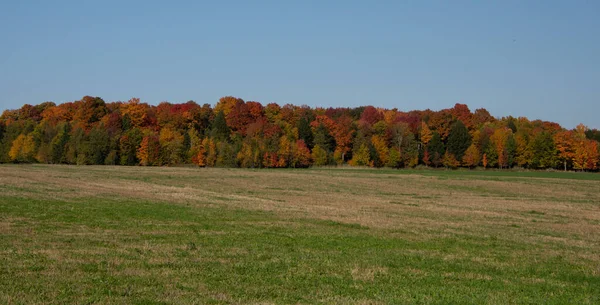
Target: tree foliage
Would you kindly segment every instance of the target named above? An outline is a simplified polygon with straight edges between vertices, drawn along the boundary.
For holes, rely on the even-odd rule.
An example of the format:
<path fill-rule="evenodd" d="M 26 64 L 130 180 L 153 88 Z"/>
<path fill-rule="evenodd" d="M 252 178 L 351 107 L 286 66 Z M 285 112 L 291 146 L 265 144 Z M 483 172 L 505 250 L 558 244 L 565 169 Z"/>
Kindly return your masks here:
<path fill-rule="evenodd" d="M 99 97 L 85 96 L 80 100 L 58 104 L 47 102 L 36 105 L 27 104 L 18 109 L 5 110 L 0 117 L 0 162 L 28 162 L 76 164 L 162 165 L 195 164 L 201 167 L 301 167 L 334 165 L 349 165 L 400 168 L 419 165 L 454 168 L 461 166 L 472 168 L 477 166 L 507 168 L 515 166 L 534 169 L 557 168 L 564 170 L 598 171 L 600 131 L 581 125 L 570 131 L 555 123 L 518 117 L 493 118 L 485 108 L 470 112 L 468 105 L 458 104 L 449 109 L 404 111 L 367 106 L 352 108 L 311 108 L 307 106 L 268 104 L 264 106 L 260 103 L 229 96 L 221 98 L 214 107 L 206 103 L 201 106 L 193 101 L 178 103 L 163 102 L 156 106 L 145 103 L 136 97 L 124 102 L 107 103 Z"/>

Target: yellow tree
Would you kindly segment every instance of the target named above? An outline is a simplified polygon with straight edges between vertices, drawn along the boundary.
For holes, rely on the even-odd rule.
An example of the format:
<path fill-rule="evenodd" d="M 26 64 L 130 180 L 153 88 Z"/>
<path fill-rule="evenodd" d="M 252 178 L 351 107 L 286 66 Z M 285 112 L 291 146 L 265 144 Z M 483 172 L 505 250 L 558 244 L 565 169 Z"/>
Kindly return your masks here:
<path fill-rule="evenodd" d="M 420 136 L 422 144 L 425 146 L 427 146 L 427 145 L 432 138 L 433 136 L 432 132 L 428 126 L 423 120 L 421 123 L 421 125 Z"/>
<path fill-rule="evenodd" d="M 287 167 L 292 159 L 293 155 L 293 148 L 291 147 L 291 143 L 285 135 L 280 138 L 279 145 L 277 164 L 277 167 Z"/>
<path fill-rule="evenodd" d="M 183 144 L 184 139 L 183 135 L 176 130 L 170 127 L 166 127 L 161 129 L 159 136 L 159 141 L 161 150 L 161 154 L 162 164 L 173 165 L 179 164 L 182 160 Z"/>
<path fill-rule="evenodd" d="M 245 142 L 244 141 L 240 150 L 237 155 L 237 160 L 240 165 L 240 167 L 245 168 L 255 167 L 254 166 L 253 157 L 253 153 L 254 151 L 252 147 L 249 143 Z"/>
<path fill-rule="evenodd" d="M 150 107 L 144 103 L 140 103 L 140 98 L 131 98 L 128 102 L 121 105 L 121 111 L 123 116 L 127 115 L 131 121 L 133 127 L 139 127 L 143 126 L 145 121 L 147 117 L 147 112 Z"/>
<path fill-rule="evenodd" d="M 217 158 L 217 153 L 216 144 L 213 139 L 207 137 L 202 141 L 202 145 L 203 147 L 206 151 L 206 166 L 212 167 L 215 166 Z"/>
<path fill-rule="evenodd" d="M 382 166 L 388 163 L 389 151 L 389 149 L 386 142 L 384 138 L 378 135 L 374 135 L 371 140 L 371 141 L 379 159 L 380 163 L 381 167 Z"/>
<path fill-rule="evenodd" d="M 508 161 L 507 142 L 512 131 L 511 129 L 505 127 L 496 129 L 490 138 L 494 145 L 498 156 L 498 165 L 500 169 L 508 165 Z"/>
<path fill-rule="evenodd" d="M 354 153 L 352 160 L 350 162 L 351 165 L 356 166 L 371 166 L 372 164 L 371 160 L 370 159 L 370 152 L 368 147 L 366 144 L 362 144 L 358 150 L 358 151 Z"/>
<path fill-rule="evenodd" d="M 18 162 L 31 162 L 33 159 L 35 148 L 35 144 L 32 134 L 26 135 L 20 134 L 13 142 L 10 150 L 9 151 L 9 156 L 11 161 Z"/>
<path fill-rule="evenodd" d="M 519 131 L 515 136 L 516 148 L 516 153 L 515 160 L 518 166 L 523 167 L 529 163 L 532 158 L 533 154 L 531 150 L 531 146 L 528 142 L 526 137 Z"/>
<path fill-rule="evenodd" d="M 320 145 L 316 145 L 313 149 L 311 155 L 312 160 L 314 165 L 319 166 L 327 165 L 328 163 L 328 158 L 327 151 L 320 147 Z"/>
<path fill-rule="evenodd" d="M 586 130 L 587 132 L 587 128 L 584 124 L 579 124 L 576 128 L 573 135 L 573 163 L 574 169 L 579 170 L 585 170 L 589 162 L 589 151 L 587 142 L 589 141 L 585 135 Z"/>

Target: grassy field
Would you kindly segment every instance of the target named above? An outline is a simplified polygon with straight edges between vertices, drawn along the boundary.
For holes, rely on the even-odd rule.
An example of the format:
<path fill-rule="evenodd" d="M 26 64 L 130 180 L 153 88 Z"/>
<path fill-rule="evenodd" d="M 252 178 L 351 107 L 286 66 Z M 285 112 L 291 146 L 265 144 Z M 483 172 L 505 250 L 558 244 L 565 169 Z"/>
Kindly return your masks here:
<path fill-rule="evenodd" d="M 600 174 L 576 173 L 376 170 L 356 169 L 263 170 L 226 169 L 50 166 L 44 165 L 1 165 L 0 170 L 0 304 L 287 304 L 291 303 L 384 304 L 438 303 L 443 304 L 600 304 Z"/>

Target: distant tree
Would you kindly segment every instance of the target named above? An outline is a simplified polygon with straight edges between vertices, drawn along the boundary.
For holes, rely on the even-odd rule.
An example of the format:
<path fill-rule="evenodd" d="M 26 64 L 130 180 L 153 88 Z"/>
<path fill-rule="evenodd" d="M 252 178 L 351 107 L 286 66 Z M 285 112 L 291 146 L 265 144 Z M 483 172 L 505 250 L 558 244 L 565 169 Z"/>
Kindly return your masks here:
<path fill-rule="evenodd" d="M 423 163 L 427 166 L 429 166 L 431 163 L 430 159 L 431 159 L 428 149 L 426 148 L 423 154 L 423 159 L 422 157 Z"/>
<path fill-rule="evenodd" d="M 206 138 L 202 141 L 202 145 L 206 152 L 206 166 L 213 167 L 216 165 L 217 157 L 217 150 L 215 141 L 210 138 Z"/>
<path fill-rule="evenodd" d="M 446 168 L 457 168 L 459 165 L 460 167 L 460 162 L 456 159 L 454 155 L 447 150 L 444 155 L 443 158 L 443 163 Z"/>
<path fill-rule="evenodd" d="M 380 136 L 376 135 L 372 137 L 371 142 L 376 153 L 377 158 L 375 163 L 374 161 L 374 165 L 377 167 L 381 167 L 387 164 L 389 155 L 389 149 L 387 144 L 384 138 Z"/>
<path fill-rule="evenodd" d="M 105 160 L 108 155 L 110 151 L 109 141 L 110 139 L 107 129 L 102 125 L 98 125 L 100 126 L 95 127 L 90 131 L 86 145 L 87 152 L 85 153 L 88 158 L 85 162 L 85 164 L 91 164 L 100 165 L 105 163 Z"/>
<path fill-rule="evenodd" d="M 137 150 L 137 154 L 136 155 L 138 160 L 140 160 L 140 165 L 147 166 L 155 165 L 159 165 L 160 159 L 159 161 L 160 146 L 159 141 L 157 136 L 153 135 L 148 135 L 143 137 L 140 146 Z"/>
<path fill-rule="evenodd" d="M 331 134 L 328 128 L 323 124 L 319 124 L 315 129 L 314 134 L 314 142 L 315 146 L 317 145 L 322 149 L 326 150 L 329 154 L 330 153 L 332 152 L 336 145 L 334 137 Z"/>
<path fill-rule="evenodd" d="M 297 125 L 298 133 L 298 139 L 303 140 L 306 145 L 310 148 L 314 147 L 313 146 L 313 134 L 308 119 L 305 117 L 301 117 L 298 121 Z"/>
<path fill-rule="evenodd" d="M 366 144 L 362 144 L 357 152 L 355 152 L 351 161 L 350 164 L 356 166 L 368 166 L 372 165 L 369 148 Z"/>
<path fill-rule="evenodd" d="M 328 155 L 327 151 L 317 144 L 313 149 L 311 155 L 311 157 L 315 166 L 322 166 L 327 165 L 329 164 Z"/>
<path fill-rule="evenodd" d="M 508 128 L 497 128 L 491 137 L 491 142 L 495 149 L 496 162 L 499 168 L 508 167 L 509 163 L 509 153 L 508 146 L 509 138 L 512 137 L 512 131 Z"/>
<path fill-rule="evenodd" d="M 309 150 L 303 140 L 297 140 L 294 147 L 293 152 L 293 156 L 290 162 L 290 167 L 300 168 L 304 168 L 310 166 L 311 162 L 311 155 Z"/>
<path fill-rule="evenodd" d="M 14 162 L 32 162 L 34 159 L 34 153 L 35 145 L 32 134 L 27 135 L 21 134 L 13 141 L 11 148 L 9 152 L 10 159 Z"/>
<path fill-rule="evenodd" d="M 69 141 L 70 135 L 70 127 L 67 122 L 63 122 L 58 125 L 57 129 L 58 131 L 56 135 L 52 140 L 50 144 L 50 154 L 51 162 L 56 164 L 61 163 L 65 163 L 66 161 L 65 152 L 66 146 Z"/>
<path fill-rule="evenodd" d="M 533 141 L 530 142 L 530 148 L 533 154 L 530 163 L 533 168 L 550 168 L 556 166 L 557 156 L 557 152 L 552 135 L 549 132 L 543 131 L 534 136 Z"/>
<path fill-rule="evenodd" d="M 433 135 L 431 131 L 426 123 L 422 121 L 421 123 L 420 134 L 420 138 L 423 145 L 427 146 Z"/>
<path fill-rule="evenodd" d="M 488 141 L 488 142 L 484 149 L 484 153 L 486 157 L 487 165 L 490 167 L 494 167 L 498 166 L 498 148 L 493 141 Z"/>
<path fill-rule="evenodd" d="M 230 130 L 226 122 L 225 115 L 223 111 L 218 111 L 213 122 L 211 135 L 213 136 L 211 137 L 217 140 L 224 141 L 229 140 Z"/>
<path fill-rule="evenodd" d="M 567 171 L 567 165 L 573 163 L 574 155 L 574 139 L 572 131 L 563 131 L 556 133 L 553 137 L 556 147 L 558 151 L 558 158 L 559 162 L 562 162 L 564 171 Z"/>
<path fill-rule="evenodd" d="M 462 121 L 458 120 L 452 126 L 449 134 L 447 148 L 449 153 L 456 157 L 457 159 L 461 160 L 465 152 L 471 144 L 471 137 L 468 130 L 465 126 Z"/>
<path fill-rule="evenodd" d="M 397 168 L 401 166 L 402 162 L 401 154 L 399 150 L 397 148 L 393 147 L 389 149 L 389 154 L 385 166 L 393 168 Z"/>
<path fill-rule="evenodd" d="M 431 154 L 431 162 L 437 167 L 442 164 L 442 158 L 445 153 L 446 150 L 444 145 L 439 134 L 437 132 L 433 132 L 432 138 L 431 139 L 427 147 L 428 152 Z"/>
<path fill-rule="evenodd" d="M 463 156 L 463 165 L 464 165 L 470 168 L 476 167 L 479 164 L 480 160 L 480 153 L 475 143 L 473 143 L 468 148 Z M 486 162 L 487 164 L 487 159 Z"/>
<path fill-rule="evenodd" d="M 179 164 L 183 161 L 182 159 L 184 143 L 184 136 L 176 130 L 168 127 L 161 129 L 159 136 L 160 152 L 160 163 L 166 165 L 175 165 Z"/>

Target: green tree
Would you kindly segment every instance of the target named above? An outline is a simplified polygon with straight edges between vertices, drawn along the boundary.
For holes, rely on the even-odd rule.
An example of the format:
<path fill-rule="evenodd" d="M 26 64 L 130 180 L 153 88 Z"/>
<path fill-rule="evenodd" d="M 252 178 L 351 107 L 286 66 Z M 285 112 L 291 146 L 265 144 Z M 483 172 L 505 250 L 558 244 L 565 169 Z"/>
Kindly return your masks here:
<path fill-rule="evenodd" d="M 318 145 L 329 153 L 331 153 L 336 146 L 336 143 L 334 138 L 330 133 L 326 126 L 323 124 L 319 124 L 315 130 L 314 137 L 314 146 Z"/>
<path fill-rule="evenodd" d="M 107 129 L 104 128 L 103 124 L 101 124 L 90 131 L 89 136 L 88 143 L 86 147 L 87 151 L 86 154 L 89 158 L 86 162 L 86 164 L 92 164 L 99 165 L 104 164 L 105 160 L 109 153 L 110 145 L 110 138 Z"/>
<path fill-rule="evenodd" d="M 493 167 L 491 168 L 498 166 L 498 151 L 496 145 L 491 141 L 487 141 L 487 143 L 484 148 L 484 153 L 486 156 L 487 163 L 487 167 Z"/>
<path fill-rule="evenodd" d="M 432 137 L 427 147 L 427 151 L 429 152 L 431 161 L 436 167 L 442 164 L 442 160 L 443 156 L 444 155 L 446 150 L 444 145 L 438 132 L 434 131 L 432 134 Z"/>
<path fill-rule="evenodd" d="M 315 166 L 321 166 L 328 165 L 329 163 L 329 159 L 328 152 L 319 145 L 317 143 L 313 149 L 311 155 L 311 157 Z"/>
<path fill-rule="evenodd" d="M 70 126 L 68 122 L 62 122 L 57 127 L 58 132 L 52 140 L 50 144 L 50 148 L 51 162 L 55 164 L 62 163 L 66 163 L 65 149 L 70 137 Z"/>
<path fill-rule="evenodd" d="M 139 128 L 135 127 L 134 128 L 127 130 L 124 135 L 122 135 L 119 141 L 120 160 L 119 161 L 120 164 L 129 166 L 138 165 L 141 161 L 136 157 L 138 147 L 140 146 L 143 138 L 143 134 Z"/>
<path fill-rule="evenodd" d="M 353 157 L 350 162 L 352 165 L 357 166 L 367 166 L 371 165 L 371 153 L 369 148 L 367 144 L 365 143 L 360 146 L 360 148 L 353 155 Z"/>
<path fill-rule="evenodd" d="M 447 146 L 448 152 L 454 156 L 457 160 L 462 160 L 464 153 L 469 147 L 471 143 L 471 137 L 468 130 L 465 126 L 462 121 L 458 120 L 452 125 L 452 127 L 449 134 Z"/>
<path fill-rule="evenodd" d="M 226 141 L 229 140 L 230 134 L 230 129 L 227 124 L 224 112 L 222 110 L 218 112 L 217 113 L 213 122 L 212 127 L 211 136 L 216 140 L 222 141 Z"/>
<path fill-rule="evenodd" d="M 306 145 L 307 145 L 309 149 L 314 147 L 313 140 L 313 134 L 308 120 L 306 117 L 302 117 L 298 120 L 297 124 L 298 134 L 298 138 L 299 140 L 303 140 Z"/>
<path fill-rule="evenodd" d="M 557 152 L 552 135 L 549 132 L 543 131 L 536 135 L 530 143 L 533 154 L 530 165 L 535 168 L 550 168 L 556 166 L 557 160 Z"/>

